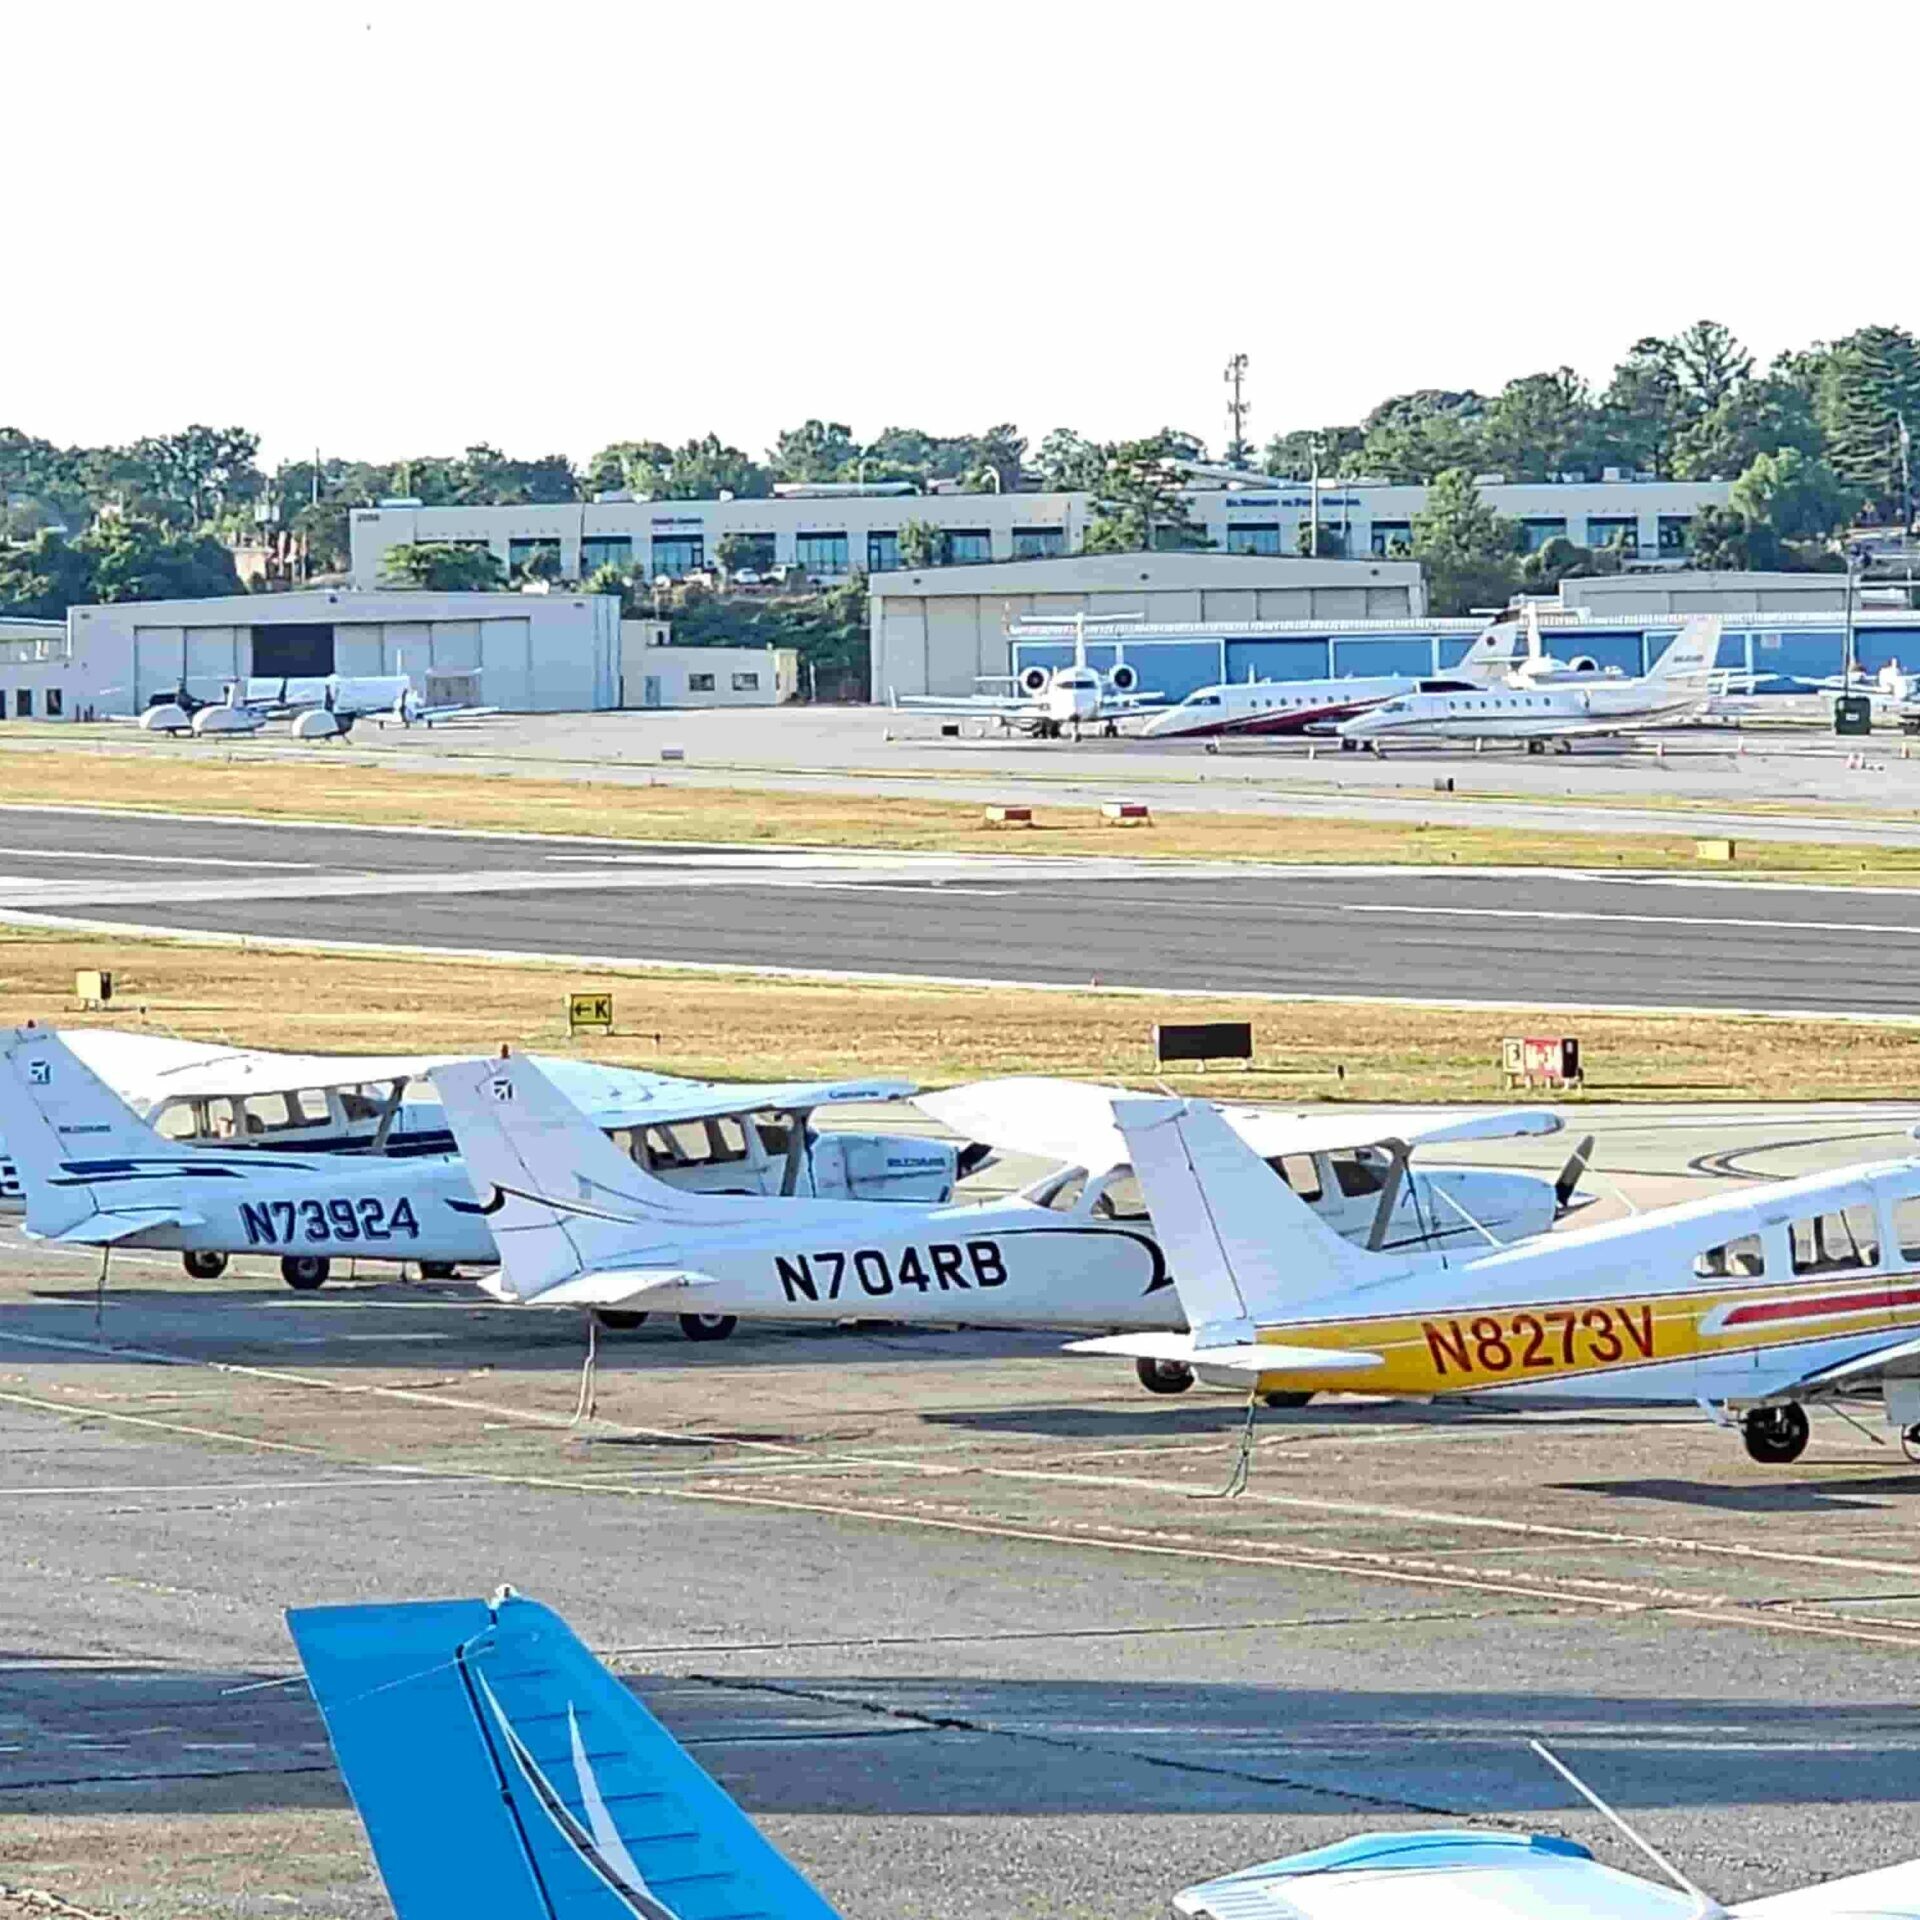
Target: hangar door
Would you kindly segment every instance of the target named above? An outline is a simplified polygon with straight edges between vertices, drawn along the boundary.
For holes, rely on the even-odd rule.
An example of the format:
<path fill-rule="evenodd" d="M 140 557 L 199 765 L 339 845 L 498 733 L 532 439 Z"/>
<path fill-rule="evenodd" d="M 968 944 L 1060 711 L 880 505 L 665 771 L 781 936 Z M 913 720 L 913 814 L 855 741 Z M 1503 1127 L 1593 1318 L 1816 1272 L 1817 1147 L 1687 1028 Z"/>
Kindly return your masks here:
<path fill-rule="evenodd" d="M 252 676 L 266 678 L 327 676 L 335 672 L 334 626 L 330 623 L 286 623 L 252 627 Z"/>

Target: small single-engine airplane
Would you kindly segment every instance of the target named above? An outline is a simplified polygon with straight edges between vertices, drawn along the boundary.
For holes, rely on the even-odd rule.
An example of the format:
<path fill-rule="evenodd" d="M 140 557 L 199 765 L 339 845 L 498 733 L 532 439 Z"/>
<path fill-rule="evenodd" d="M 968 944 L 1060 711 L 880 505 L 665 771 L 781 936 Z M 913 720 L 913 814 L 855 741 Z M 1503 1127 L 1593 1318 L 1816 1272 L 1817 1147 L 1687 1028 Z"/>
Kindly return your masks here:
<path fill-rule="evenodd" d="M 1328 1390 L 1411 1397 L 1492 1396 L 1530 1403 L 1692 1405 L 1741 1432 L 1749 1455 L 1761 1464 L 1790 1464 L 1809 1443 L 1808 1405 L 1876 1391 L 1909 1450 L 1920 1448 L 1920 1160 L 1826 1172 L 1473 1254 L 1370 1251 L 1330 1233 L 1206 1102 L 1123 1098 L 1113 1107 L 1172 1271 L 1191 1332 L 1132 1334 L 1076 1343 L 1074 1350 L 1187 1365 L 1203 1380 L 1284 1397 Z"/>
<path fill-rule="evenodd" d="M 199 701 L 182 686 L 153 695 L 136 722 L 142 730 L 167 734 L 222 735 L 257 733 L 274 721 L 289 721 L 291 737 L 301 740 L 344 738 L 361 718 L 377 717 L 404 726 L 431 725 L 454 718 L 479 718 L 498 710 L 467 704 L 431 704 L 422 700 L 407 673 L 373 676 L 256 677 L 228 682 L 219 702 Z"/>
<path fill-rule="evenodd" d="M 1523 742 L 1530 753 L 1545 752 L 1550 743 L 1569 753 L 1577 739 L 1625 733 L 1691 718 L 1704 711 L 1713 695 L 1720 626 L 1718 615 L 1692 617 L 1644 676 L 1633 678 L 1553 671 L 1545 685 L 1525 681 L 1460 692 L 1403 693 L 1338 725 L 1338 737 L 1380 750 L 1388 740 Z"/>
<path fill-rule="evenodd" d="M 454 1155 L 337 1150 L 339 1143 L 266 1145 L 264 1135 L 180 1139 L 155 1131 L 50 1029 L 24 1028 L 0 1043 L 0 1117 L 16 1159 L 29 1236 L 69 1245 L 178 1250 L 189 1275 L 216 1278 L 234 1254 L 278 1255 L 286 1284 L 303 1292 L 323 1286 L 336 1258 L 413 1262 L 431 1279 L 498 1258 L 488 1220 Z M 945 1199 L 958 1176 L 954 1147 L 919 1136 L 814 1131 L 812 1113 L 850 1100 L 897 1099 L 914 1091 L 911 1082 L 878 1081 L 717 1085 L 555 1059 L 546 1067 L 574 1092 L 573 1119 L 617 1163 L 646 1166 L 673 1187 L 711 1194 L 774 1193 L 835 1195 L 857 1211 L 876 1202 Z M 286 1082 L 308 1083 L 312 1061 L 298 1056 L 276 1077 L 271 1056 L 253 1056 L 266 1064 L 250 1092 L 238 1103 L 241 1119 L 301 1109 Z M 700 1311 L 696 1302 L 681 1320 L 690 1338 L 716 1339 L 733 1332 L 733 1317 Z M 175 1093 L 159 1115 L 195 1110 L 202 1101 Z M 433 1062 L 385 1062 L 388 1071 Z M 351 1073 L 382 1062 L 344 1062 Z M 367 1098 L 365 1119 L 381 1110 Z"/>
<path fill-rule="evenodd" d="M 1116 637 L 1113 667 L 1104 673 L 1087 659 L 1087 614 L 1076 614 L 1067 628 L 1057 621 L 1015 622 L 1012 634 L 1056 638 L 1070 630 L 1073 643 L 1073 663 L 1050 670 L 1034 663 L 1015 675 L 979 676 L 980 685 L 1005 685 L 1015 690 L 1005 694 L 982 693 L 969 696 L 893 695 L 890 702 L 896 709 L 989 719 L 1040 738 L 1081 737 L 1084 727 L 1098 725 L 1113 735 L 1120 721 L 1156 710 L 1164 703 L 1162 694 L 1139 692 L 1139 675 Z M 1136 614 L 1092 616 L 1097 624 L 1139 618 Z"/>
<path fill-rule="evenodd" d="M 617 1152 L 531 1060 L 517 1058 L 440 1066 L 432 1075 L 500 1254 L 500 1271 L 480 1283 L 502 1300 L 549 1307 L 589 1308 L 616 1325 L 636 1307 L 790 1320 L 836 1321 L 860 1316 L 970 1325 L 1173 1328 L 1183 1323 L 1151 1222 L 1132 1177 L 1108 1161 L 1097 1179 L 1070 1169 L 1002 1201 L 877 1208 L 824 1199 L 708 1196 L 667 1187 Z M 1370 1235 L 1411 1229 L 1418 1218 L 1452 1220 L 1442 1191 L 1482 1199 L 1520 1229 L 1538 1232 L 1552 1224 L 1561 1196 L 1543 1177 L 1470 1170 L 1408 1180 L 1420 1197 L 1410 1201 L 1397 1171 L 1372 1194 Z M 1310 1159 L 1321 1142 L 1339 1151 L 1357 1126 L 1343 1115 L 1309 1123 L 1283 1114 L 1264 1135 L 1257 1114 L 1247 1123 L 1261 1144 Z M 1552 1128 L 1554 1117 L 1536 1113 L 1442 1123 L 1425 1138 Z M 1140 1367 L 1141 1380 L 1156 1391 L 1176 1391 L 1159 1367 Z"/>
<path fill-rule="evenodd" d="M 335 1756 L 399 1920 L 838 1920 L 837 1913 L 648 1709 L 551 1610 L 503 1585 L 491 1598 L 290 1609 L 286 1619 Z M 1401 1831 L 1362 1835 L 1210 1880 L 1175 1895 L 1173 1909 L 1186 1920 L 1381 1920 L 1410 1913 L 1440 1920 L 1920 1920 L 1920 1861 L 1901 1864 L 1725 1909 L 1700 1892 L 1556 1759 L 1552 1764 L 1676 1883 L 1672 1889 L 1608 1866 L 1572 1840 L 1504 1831 Z"/>

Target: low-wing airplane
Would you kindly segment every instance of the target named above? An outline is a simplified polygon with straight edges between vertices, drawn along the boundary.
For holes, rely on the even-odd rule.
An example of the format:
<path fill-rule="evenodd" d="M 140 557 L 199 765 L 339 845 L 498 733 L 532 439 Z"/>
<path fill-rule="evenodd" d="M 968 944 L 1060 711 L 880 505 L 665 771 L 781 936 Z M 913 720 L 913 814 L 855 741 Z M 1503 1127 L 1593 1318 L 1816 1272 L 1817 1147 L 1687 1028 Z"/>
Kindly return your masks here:
<path fill-rule="evenodd" d="M 497 1260 L 494 1238 L 466 1171 L 452 1154 L 404 1155 L 265 1145 L 253 1134 L 194 1142 L 167 1137 L 146 1123 L 49 1028 L 14 1030 L 0 1046 L 0 1123 L 12 1143 L 30 1236 L 63 1244 L 177 1250 L 194 1277 L 217 1277 L 235 1253 L 277 1255 L 288 1286 L 307 1292 L 325 1284 L 335 1258 L 413 1262 L 431 1279 Z M 771 1193 L 840 1195 L 856 1213 L 881 1201 L 945 1198 L 958 1175 L 955 1148 L 920 1136 L 814 1132 L 809 1119 L 816 1110 L 852 1099 L 898 1098 L 914 1090 L 910 1082 L 880 1081 L 716 1085 L 565 1060 L 547 1064 L 586 1107 L 568 1106 L 574 1122 L 620 1165 L 643 1163 L 673 1188 L 714 1194 Z M 691 1338 L 724 1338 L 734 1318 L 691 1303 L 681 1322 Z M 286 1107 L 285 1095 L 256 1088 L 241 1106 Z"/>
<path fill-rule="evenodd" d="M 1423 1398 L 1469 1395 L 1533 1402 L 1697 1405 L 1722 1424 L 1739 1426 L 1749 1456 L 1764 1464 L 1790 1464 L 1809 1443 L 1808 1405 L 1876 1391 L 1909 1448 L 1920 1447 L 1920 1160 L 1817 1174 L 1469 1255 L 1371 1252 L 1328 1232 L 1208 1103 L 1126 1098 L 1114 1106 L 1191 1330 L 1080 1341 L 1073 1350 L 1185 1364 L 1204 1380 L 1270 1395 L 1339 1390 Z"/>
<path fill-rule="evenodd" d="M 433 1071 L 479 1205 L 499 1247 L 501 1270 L 481 1283 L 503 1301 L 593 1310 L 616 1323 L 636 1307 L 829 1322 L 860 1316 L 969 1325 L 1173 1328 L 1183 1321 L 1138 1185 L 1112 1167 L 1096 1181 L 1068 1170 L 1006 1200 L 874 1208 L 827 1199 L 708 1196 L 667 1187 L 615 1151 L 532 1061 L 518 1058 L 456 1063 Z M 1487 1183 L 1474 1191 L 1539 1231 L 1553 1222 L 1556 1192 L 1543 1178 L 1474 1172 L 1460 1178 Z M 1404 1221 L 1395 1189 L 1374 1196 L 1376 1222 Z M 1156 1391 L 1176 1391 L 1159 1368 L 1140 1367 L 1141 1379 Z M 1431 1190 L 1423 1204 L 1444 1212 Z"/>
<path fill-rule="evenodd" d="M 1421 693 L 1463 693 L 1487 686 L 1516 670 L 1524 662 L 1522 625 L 1517 615 L 1503 614 L 1490 622 L 1456 666 L 1439 675 L 1336 676 L 1299 680 L 1253 680 L 1223 683 L 1198 689 L 1179 703 L 1155 713 L 1140 731 L 1141 738 L 1262 737 L 1333 731 L 1337 724 L 1402 695 Z"/>
<path fill-rule="evenodd" d="M 290 1609 L 286 1621 L 398 1920 L 839 1920 L 835 1911 L 653 1714 L 551 1610 L 503 1586 L 490 1598 Z M 1575 1841 L 1503 1831 L 1411 1831 L 1366 1834 L 1209 1880 L 1174 1896 L 1183 1920 L 1367 1920 L 1416 1912 L 1428 1920 L 1887 1920 L 1920 1920 L 1920 1862 L 1909 1862 L 1722 1909 L 1668 1866 L 1674 1889 L 1605 1865 Z M 1574 1783 L 1646 1852 L 1654 1851 L 1578 1781 Z"/>
<path fill-rule="evenodd" d="M 1016 675 L 979 676 L 979 685 L 1006 685 L 1013 690 L 1005 694 L 982 693 L 969 696 L 893 695 L 890 702 L 896 709 L 990 719 L 1041 738 L 1080 737 L 1085 726 L 1099 725 L 1114 734 L 1119 721 L 1159 709 L 1165 696 L 1140 691 L 1139 671 L 1124 658 L 1123 648 L 1116 638 L 1114 664 L 1104 673 L 1087 661 L 1087 614 L 1072 615 L 1073 661 L 1054 670 L 1031 664 Z M 1057 637 L 1063 628 L 1059 622 L 1017 622 L 1012 632 Z M 1135 619 L 1137 614 L 1094 616 L 1096 623 Z"/>
<path fill-rule="evenodd" d="M 1338 736 L 1381 751 L 1387 741 L 1409 739 L 1448 741 L 1524 742 L 1529 753 L 1545 752 L 1550 743 L 1569 753 L 1577 739 L 1630 732 L 1690 718 L 1704 710 L 1713 694 L 1720 627 L 1718 615 L 1691 617 L 1644 677 L 1630 678 L 1576 673 L 1566 680 L 1556 671 L 1548 684 L 1505 684 L 1470 691 L 1402 694 L 1339 724 Z"/>

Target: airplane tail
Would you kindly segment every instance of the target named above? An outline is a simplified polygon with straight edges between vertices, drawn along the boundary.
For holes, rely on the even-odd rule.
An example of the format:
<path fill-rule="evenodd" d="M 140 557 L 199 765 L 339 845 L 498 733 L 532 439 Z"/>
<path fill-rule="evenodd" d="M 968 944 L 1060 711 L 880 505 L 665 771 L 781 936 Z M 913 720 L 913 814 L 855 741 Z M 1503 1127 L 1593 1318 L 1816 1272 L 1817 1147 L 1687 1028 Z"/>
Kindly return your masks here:
<path fill-rule="evenodd" d="M 1539 651 L 1538 625 L 1530 606 L 1523 611 L 1510 609 L 1495 616 L 1448 675 L 1483 683 L 1503 679 Z"/>
<path fill-rule="evenodd" d="M 1305 1301 L 1332 1292 L 1359 1288 L 1395 1269 L 1397 1263 L 1354 1246 L 1321 1222 L 1208 1102 L 1159 1099 L 1118 1099 L 1112 1107 L 1147 1202 L 1155 1233 L 1167 1257 L 1196 1347 L 1248 1341 L 1257 1329 L 1289 1318 Z"/>
<path fill-rule="evenodd" d="M 185 1178 L 231 1179 L 235 1176 L 218 1151 L 180 1150 L 162 1138 L 81 1061 L 56 1030 L 32 1026 L 13 1029 L 0 1044 L 0 1132 L 15 1163 L 26 1206 L 26 1230 L 31 1237 L 85 1244 L 109 1244 L 151 1227 L 200 1221 L 166 1188 Z"/>
<path fill-rule="evenodd" d="M 611 1304 L 647 1287 L 704 1283 L 707 1276 L 686 1268 L 676 1249 L 690 1235 L 739 1225 L 752 1201 L 692 1194 L 660 1183 L 618 1150 L 527 1058 L 466 1061 L 435 1068 L 430 1074 L 500 1254 L 499 1290 L 516 1300 L 542 1299 L 543 1304 Z"/>
<path fill-rule="evenodd" d="M 760 1832 L 732 1799 L 551 1610 L 504 1589 L 493 1600 L 423 1601 L 291 1609 L 286 1618 L 346 1783 L 367 1834 L 398 1920 L 441 1920 L 450 1913 L 513 1920 L 839 1920 L 833 1908 Z"/>
<path fill-rule="evenodd" d="M 1721 618 L 1716 615 L 1698 615 L 1687 619 L 1674 640 L 1649 669 L 1646 677 L 1651 680 L 1688 686 L 1697 684 L 1704 690 L 1715 667 L 1721 631 Z"/>

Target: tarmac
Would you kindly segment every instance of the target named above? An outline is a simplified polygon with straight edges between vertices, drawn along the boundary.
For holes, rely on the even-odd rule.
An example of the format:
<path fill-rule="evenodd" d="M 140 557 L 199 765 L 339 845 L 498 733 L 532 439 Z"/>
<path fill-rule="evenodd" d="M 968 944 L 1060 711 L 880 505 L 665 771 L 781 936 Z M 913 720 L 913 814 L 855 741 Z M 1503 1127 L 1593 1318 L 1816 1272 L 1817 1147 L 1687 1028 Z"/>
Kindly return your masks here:
<path fill-rule="evenodd" d="M 1688 1874 L 1726 1901 L 1920 1853 L 1920 1565 L 1912 1519 L 1920 1476 L 1879 1434 L 1824 1417 L 1802 1462 L 1765 1470 L 1693 1412 L 1585 1414 L 1339 1402 L 1259 1417 L 1249 1491 L 1223 1500 L 1243 1417 L 1227 1396 L 1147 1397 L 1123 1364 L 1063 1356 L 1051 1334 L 744 1327 L 729 1343 L 695 1346 L 657 1324 L 602 1345 L 594 1416 L 578 1420 L 584 1338 L 576 1316 L 478 1306 L 467 1288 L 365 1270 L 308 1298 L 246 1260 L 219 1282 L 189 1281 L 169 1255 L 121 1254 L 100 1291 L 95 1257 L 34 1246 L 0 1225 L 0 1411 L 10 1551 L 0 1558 L 0 1885 L 47 1889 L 92 1914 L 172 1920 L 386 1912 L 280 1624 L 285 1605 L 517 1587 L 562 1609 L 851 1918 L 1151 1915 L 1196 1878 L 1367 1828 L 1470 1821 L 1573 1834 L 1629 1867 L 1619 1844 L 1524 1748 L 1537 1733 L 1636 1818 Z M 1600 1211 L 1901 1151 L 1918 1108 L 1598 1110 Z M 1543 1165 L 1565 1145 L 1549 1138 L 1496 1151 Z"/>

